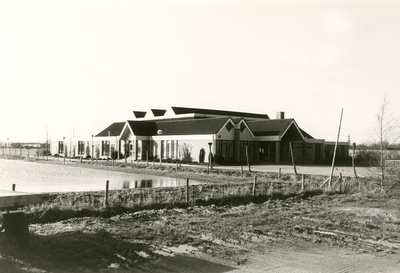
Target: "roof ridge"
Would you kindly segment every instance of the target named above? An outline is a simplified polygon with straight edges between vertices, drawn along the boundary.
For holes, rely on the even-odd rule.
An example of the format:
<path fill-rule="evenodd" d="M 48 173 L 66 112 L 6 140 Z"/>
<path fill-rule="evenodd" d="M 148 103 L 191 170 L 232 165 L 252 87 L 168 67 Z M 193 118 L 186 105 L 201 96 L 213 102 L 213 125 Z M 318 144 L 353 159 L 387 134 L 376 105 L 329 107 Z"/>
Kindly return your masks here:
<path fill-rule="evenodd" d="M 207 121 L 219 119 L 223 119 L 227 120 L 228 119 L 233 119 L 230 117 L 209 117 L 211 118 L 194 119 L 179 119 L 173 120 L 175 119 L 165 120 L 154 120 L 154 122 L 159 123 L 177 122 L 190 122 L 203 121 Z"/>

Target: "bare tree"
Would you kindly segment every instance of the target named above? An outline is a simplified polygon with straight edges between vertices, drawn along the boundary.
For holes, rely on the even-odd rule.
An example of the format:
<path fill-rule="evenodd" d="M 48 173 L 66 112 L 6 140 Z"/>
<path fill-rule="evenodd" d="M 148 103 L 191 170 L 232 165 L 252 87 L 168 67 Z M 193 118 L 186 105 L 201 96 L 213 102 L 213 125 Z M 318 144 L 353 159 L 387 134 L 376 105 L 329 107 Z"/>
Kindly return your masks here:
<path fill-rule="evenodd" d="M 378 144 L 379 148 L 378 154 L 379 156 L 379 162 L 378 166 L 381 186 L 381 190 L 383 191 L 383 187 L 385 183 L 386 176 L 388 172 L 388 166 L 387 162 L 389 154 L 389 146 L 395 144 L 400 138 L 399 126 L 398 119 L 390 112 L 389 103 L 389 97 L 385 94 L 381 103 L 379 110 L 376 115 L 376 122 L 374 142 Z"/>

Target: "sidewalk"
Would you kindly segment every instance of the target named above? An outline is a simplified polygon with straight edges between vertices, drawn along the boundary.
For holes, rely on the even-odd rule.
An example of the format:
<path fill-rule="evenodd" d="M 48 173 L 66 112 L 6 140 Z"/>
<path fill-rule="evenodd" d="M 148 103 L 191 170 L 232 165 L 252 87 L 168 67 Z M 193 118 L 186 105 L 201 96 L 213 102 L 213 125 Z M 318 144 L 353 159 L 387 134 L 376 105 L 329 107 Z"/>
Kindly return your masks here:
<path fill-rule="evenodd" d="M 282 174 L 284 173 L 295 174 L 294 169 L 292 165 L 255 165 L 250 167 L 252 171 L 278 173 L 280 168 Z M 331 166 L 296 166 L 297 174 L 320 175 L 326 176 L 330 176 Z M 334 168 L 333 176 L 339 176 L 340 172 L 345 177 L 354 177 L 354 171 L 352 167 L 348 166 L 339 166 Z M 368 172 L 369 168 L 363 167 L 359 167 L 355 169 L 358 177 L 364 177 Z M 214 168 L 240 170 L 240 166 L 218 166 Z M 243 171 L 248 170 L 248 166 L 243 166 Z"/>
<path fill-rule="evenodd" d="M 294 169 L 292 165 L 250 165 L 251 171 L 259 172 L 263 172 L 278 173 L 281 168 L 281 174 L 295 174 Z M 317 175 L 330 176 L 331 166 L 306 166 L 302 165 L 300 166 L 296 166 L 297 174 Z M 338 176 L 341 172 L 343 177 L 355 177 L 353 167 L 349 166 L 338 166 L 334 168 L 333 176 Z M 371 168 L 365 167 L 356 167 L 357 177 L 365 177 L 371 172 Z M 224 166 L 219 165 L 217 166 L 213 166 L 213 168 L 218 169 L 224 169 L 240 171 L 242 166 Z M 204 168 L 208 167 L 205 165 L 199 165 L 181 164 L 182 166 L 191 167 Z M 162 165 L 175 166 L 175 163 L 164 163 L 163 161 Z M 248 165 L 243 165 L 243 171 L 248 171 Z M 142 162 L 138 164 L 144 164 Z M 158 162 L 154 164 L 160 164 Z M 152 162 L 148 164 L 153 164 Z"/>

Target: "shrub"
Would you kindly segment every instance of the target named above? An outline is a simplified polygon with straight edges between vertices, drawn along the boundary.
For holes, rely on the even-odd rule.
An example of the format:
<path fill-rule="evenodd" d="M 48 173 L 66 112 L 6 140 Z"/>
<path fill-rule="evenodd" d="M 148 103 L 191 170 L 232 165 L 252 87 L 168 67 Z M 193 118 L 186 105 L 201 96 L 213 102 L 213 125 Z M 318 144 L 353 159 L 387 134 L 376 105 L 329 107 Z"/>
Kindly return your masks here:
<path fill-rule="evenodd" d="M 192 161 L 191 155 L 192 147 L 192 146 L 185 143 L 183 143 L 182 147 L 181 145 L 182 162 L 183 163 L 191 163 Z"/>
<path fill-rule="evenodd" d="M 204 163 L 205 155 L 205 150 L 202 148 L 201 147 L 199 154 L 199 163 Z"/>

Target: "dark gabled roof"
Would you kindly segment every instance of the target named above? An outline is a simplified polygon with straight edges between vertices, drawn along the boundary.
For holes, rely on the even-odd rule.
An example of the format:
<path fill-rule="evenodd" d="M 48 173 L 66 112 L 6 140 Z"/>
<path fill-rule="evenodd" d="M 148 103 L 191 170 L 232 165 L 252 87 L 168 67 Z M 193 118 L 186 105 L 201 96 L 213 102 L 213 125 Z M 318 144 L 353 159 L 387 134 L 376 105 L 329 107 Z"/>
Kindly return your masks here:
<path fill-rule="evenodd" d="M 312 139 L 314 139 L 314 137 L 313 137 L 306 132 L 300 128 L 300 130 L 304 137 Z"/>
<path fill-rule="evenodd" d="M 102 131 L 95 136 L 97 137 L 101 137 L 114 136 L 118 136 L 120 135 L 123 128 L 124 128 L 125 122 L 117 122 L 112 124 Z"/>
<path fill-rule="evenodd" d="M 236 117 L 241 116 L 239 117 L 250 118 L 256 118 L 269 119 L 268 115 L 266 114 L 249 113 L 245 112 L 241 112 L 229 111 L 222 110 L 202 109 L 197 108 L 177 107 L 171 107 L 174 112 L 176 115 L 185 114 L 197 114 L 216 115 L 229 117 L 233 116 Z"/>
<path fill-rule="evenodd" d="M 292 119 L 278 119 L 280 120 L 276 120 L 254 121 L 250 121 L 248 120 L 246 121 L 248 125 L 256 137 L 257 136 L 281 136 L 292 122 L 294 120 Z"/>
<path fill-rule="evenodd" d="M 216 134 L 228 120 L 228 117 L 223 117 L 221 118 L 216 118 L 198 119 L 190 120 L 168 121 L 155 121 L 157 130 L 162 130 L 162 135 L 187 135 Z"/>
<path fill-rule="evenodd" d="M 147 136 L 156 135 L 156 126 L 154 121 L 127 121 L 134 135 Z"/>

